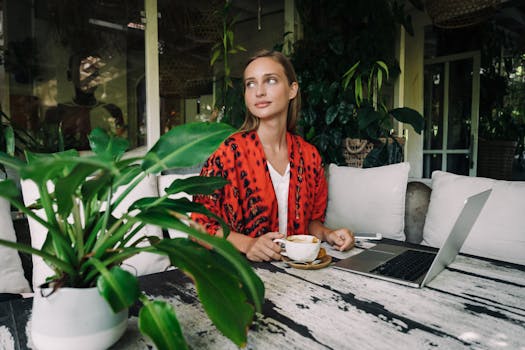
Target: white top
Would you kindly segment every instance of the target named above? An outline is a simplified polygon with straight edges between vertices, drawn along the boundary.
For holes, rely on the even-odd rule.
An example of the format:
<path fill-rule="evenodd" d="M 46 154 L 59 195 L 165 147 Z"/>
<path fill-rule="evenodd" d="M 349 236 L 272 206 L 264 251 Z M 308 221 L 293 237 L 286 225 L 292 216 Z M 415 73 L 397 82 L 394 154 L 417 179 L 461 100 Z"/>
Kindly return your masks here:
<path fill-rule="evenodd" d="M 273 167 L 270 162 L 267 162 L 274 190 L 278 204 L 278 210 L 279 232 L 286 235 L 287 231 L 287 222 L 288 204 L 288 200 L 290 177 L 290 166 L 288 162 L 284 175 L 279 174 Z"/>

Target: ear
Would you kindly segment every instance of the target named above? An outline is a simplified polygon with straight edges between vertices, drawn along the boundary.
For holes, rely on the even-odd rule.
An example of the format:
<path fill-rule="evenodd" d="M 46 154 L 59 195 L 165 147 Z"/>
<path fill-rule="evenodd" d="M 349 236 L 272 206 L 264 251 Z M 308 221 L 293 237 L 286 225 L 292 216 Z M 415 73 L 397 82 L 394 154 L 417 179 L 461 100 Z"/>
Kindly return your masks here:
<path fill-rule="evenodd" d="M 294 99 L 297 95 L 299 87 L 299 86 L 297 82 L 293 82 L 290 84 L 289 99 L 290 100 Z"/>

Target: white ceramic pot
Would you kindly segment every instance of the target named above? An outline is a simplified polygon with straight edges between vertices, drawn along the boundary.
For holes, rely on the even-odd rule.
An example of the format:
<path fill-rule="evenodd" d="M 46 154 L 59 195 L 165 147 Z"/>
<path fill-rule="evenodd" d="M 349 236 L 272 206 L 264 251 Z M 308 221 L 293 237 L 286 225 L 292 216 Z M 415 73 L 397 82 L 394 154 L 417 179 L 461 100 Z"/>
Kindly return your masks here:
<path fill-rule="evenodd" d="M 106 349 L 118 340 L 126 330 L 128 314 L 127 309 L 115 314 L 111 309 L 104 298 L 99 294 L 96 288 L 77 289 L 73 288 L 61 288 L 50 295 L 51 289 L 37 289 L 34 294 L 31 324 L 31 336 L 34 347 L 39 350 L 57 350 L 66 349 L 85 350 Z"/>

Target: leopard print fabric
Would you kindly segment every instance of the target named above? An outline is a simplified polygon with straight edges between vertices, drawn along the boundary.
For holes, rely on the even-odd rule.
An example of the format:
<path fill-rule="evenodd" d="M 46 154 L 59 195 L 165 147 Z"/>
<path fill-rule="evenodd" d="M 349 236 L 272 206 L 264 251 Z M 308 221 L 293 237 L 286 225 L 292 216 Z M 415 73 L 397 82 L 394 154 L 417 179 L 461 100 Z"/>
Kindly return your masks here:
<path fill-rule="evenodd" d="M 202 176 L 221 176 L 228 180 L 229 184 L 212 194 L 195 196 L 194 201 L 202 204 L 225 221 L 233 231 L 254 237 L 278 230 L 278 206 L 262 145 L 255 131 L 234 133 L 206 161 L 201 172 Z M 305 141 L 299 136 L 287 133 L 287 140 L 290 168 L 290 184 L 288 202 L 288 219 L 287 234 L 308 234 L 308 224 L 313 220 L 324 222 L 327 199 L 327 185 L 320 155 L 315 147 Z M 210 234 L 215 234 L 218 228 L 217 221 L 195 213 L 192 218 L 204 226 Z"/>

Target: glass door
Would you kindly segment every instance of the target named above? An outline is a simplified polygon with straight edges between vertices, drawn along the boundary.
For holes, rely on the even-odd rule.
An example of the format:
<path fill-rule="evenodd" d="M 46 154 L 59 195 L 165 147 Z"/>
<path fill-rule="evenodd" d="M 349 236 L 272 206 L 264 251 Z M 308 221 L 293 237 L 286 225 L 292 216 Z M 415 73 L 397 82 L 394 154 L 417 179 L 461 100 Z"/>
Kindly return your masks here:
<path fill-rule="evenodd" d="M 145 89 L 141 83 L 145 75 L 144 0 L 96 0 L 87 2 L 79 0 L 39 0 L 27 1 L 7 0 L 0 3 L 3 19 L 0 46 L 4 56 L 0 66 L 0 88 L 2 108 L 10 118 L 15 129 L 25 133 L 25 148 L 35 152 L 54 152 L 63 149 L 89 150 L 89 143 L 87 137 L 92 129 L 100 127 L 111 133 L 128 139 L 132 149 L 144 146 L 147 126 L 145 112 Z"/>
<path fill-rule="evenodd" d="M 425 60 L 424 79 L 424 111 L 425 123 L 423 157 L 423 178 L 430 178 L 433 170 L 441 170 L 461 175 L 476 176 L 477 145 L 479 110 L 479 91 L 480 57 L 478 52 L 460 54 L 440 57 Z"/>

